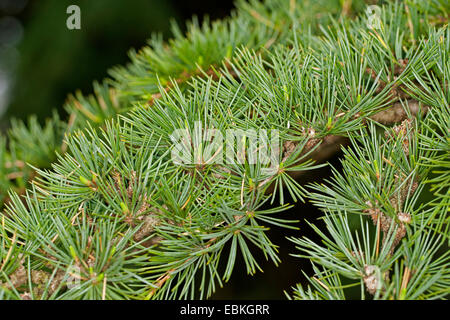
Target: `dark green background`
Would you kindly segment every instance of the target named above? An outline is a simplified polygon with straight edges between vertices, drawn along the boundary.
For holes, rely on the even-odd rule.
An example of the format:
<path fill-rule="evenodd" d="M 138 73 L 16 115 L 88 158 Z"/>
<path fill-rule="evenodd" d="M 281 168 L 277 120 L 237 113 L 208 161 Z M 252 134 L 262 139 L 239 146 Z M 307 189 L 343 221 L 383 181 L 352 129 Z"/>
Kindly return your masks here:
<path fill-rule="evenodd" d="M 127 54 L 130 48 L 141 48 L 153 32 L 160 32 L 166 38 L 170 37 L 170 21 L 174 20 L 181 26 L 185 27 L 185 21 L 195 14 L 201 17 L 206 14 L 215 19 L 228 15 L 233 5 L 232 1 L 186 1 L 162 0 L 0 0 L 0 21 L 8 21 L 12 18 L 22 26 L 18 32 L 22 33 L 19 44 L 11 44 L 10 32 L 17 33 L 16 29 L 8 23 L 0 24 L 0 70 L 6 71 L 12 87 L 8 109 L 2 118 L 3 127 L 8 124 L 8 120 L 11 116 L 25 118 L 32 113 L 37 114 L 41 121 L 50 115 L 52 109 L 59 109 L 63 116 L 62 106 L 68 94 L 80 89 L 85 93 L 91 93 L 93 80 L 100 80 L 107 76 L 107 70 L 112 66 L 129 62 Z M 78 5 L 81 10 L 81 30 L 67 30 L 66 21 L 69 16 L 65 9 L 72 4 Z M 21 10 L 19 3 L 25 2 L 25 7 Z"/>

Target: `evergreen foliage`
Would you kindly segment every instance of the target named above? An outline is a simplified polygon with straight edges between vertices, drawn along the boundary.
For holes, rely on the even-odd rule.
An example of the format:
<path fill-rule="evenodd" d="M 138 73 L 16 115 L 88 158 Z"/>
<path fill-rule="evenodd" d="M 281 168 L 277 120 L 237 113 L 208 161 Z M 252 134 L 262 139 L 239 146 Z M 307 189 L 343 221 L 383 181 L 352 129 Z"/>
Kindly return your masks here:
<path fill-rule="evenodd" d="M 130 52 L 131 64 L 111 70 L 111 78 L 94 85 L 94 94 L 86 97 L 79 92 L 69 98 L 66 107 L 71 117 L 65 122 L 56 116 L 42 128 L 32 118 L 27 125 L 16 121 L 7 137 L 0 141 L 0 188 L 5 205 L 1 216 L 0 257 L 0 299 L 164 299 L 207 298 L 232 277 L 236 259 L 244 259 L 248 275 L 262 269 L 251 248 L 261 249 L 266 259 L 279 264 L 278 247 L 266 236 L 269 228 L 295 228 L 294 221 L 283 219 L 281 213 L 292 205 L 285 200 L 311 201 L 323 210 L 326 230 L 309 223 L 323 241 L 317 243 L 301 235 L 291 239 L 299 250 L 293 255 L 311 260 L 315 275 L 308 275 L 309 285 L 286 288 L 289 299 L 345 299 L 349 291 L 359 288 L 361 299 L 447 299 L 450 292 L 449 216 L 450 154 L 450 58 L 449 4 L 447 0 L 390 2 L 381 6 L 380 29 L 369 28 L 365 1 L 265 1 L 237 2 L 237 9 L 228 20 L 200 24 L 194 19 L 185 37 L 174 27 L 174 38 L 166 44 L 156 34 L 140 52 Z M 245 158 L 244 163 L 216 163 L 206 144 L 199 144 L 206 158 L 193 165 L 173 162 L 174 132 L 181 129 L 189 146 L 208 129 L 254 131 L 263 129 L 279 131 L 281 149 L 274 168 L 260 159 L 255 163 L 238 151 L 232 156 Z M 303 172 L 327 165 L 324 160 L 343 146 L 342 170 L 335 169 L 326 183 L 302 185 L 295 179 Z M 242 143 L 251 148 L 249 136 Z"/>

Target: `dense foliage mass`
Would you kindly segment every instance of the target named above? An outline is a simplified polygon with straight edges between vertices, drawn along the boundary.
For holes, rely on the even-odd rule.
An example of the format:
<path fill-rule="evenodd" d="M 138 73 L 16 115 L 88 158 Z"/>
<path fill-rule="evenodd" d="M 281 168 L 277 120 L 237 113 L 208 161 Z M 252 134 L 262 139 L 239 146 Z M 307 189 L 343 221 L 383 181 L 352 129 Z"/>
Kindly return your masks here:
<path fill-rule="evenodd" d="M 445 0 L 391 2 L 377 8 L 369 7 L 362 1 L 290 1 L 238 2 L 237 9 L 228 20 L 199 24 L 194 19 L 185 37 L 175 27 L 174 39 L 165 44 L 156 36 L 149 41 L 149 46 L 130 54 L 131 64 L 111 70 L 111 79 L 94 85 L 95 94 L 87 97 L 79 93 L 70 97 L 66 107 L 71 115 L 67 122 L 55 117 L 42 127 L 33 119 L 27 124 L 17 122 L 0 146 L 0 189 L 6 206 L 1 216 L 0 275 L 0 299 L 154 299 L 207 298 L 232 277 L 236 259 L 244 259 L 247 273 L 254 274 L 260 267 L 253 250 L 262 250 L 266 259 L 279 263 L 277 245 L 267 237 L 268 228 L 293 228 L 293 221 L 283 219 L 282 212 L 291 206 L 285 200 L 311 201 L 324 211 L 325 230 L 310 223 L 323 241 L 315 242 L 301 235 L 292 239 L 299 251 L 293 254 L 311 260 L 314 271 L 309 284 L 286 289 L 288 298 L 309 299 L 345 299 L 349 290 L 360 289 L 360 299 L 432 299 L 448 297 L 450 286 L 449 222 L 450 148 L 450 56 L 449 3 Z M 342 170 L 335 169 L 325 184 L 300 185 L 296 179 L 302 172 L 326 165 L 323 161 L 343 146 Z M 267 132 L 259 141 L 278 137 L 279 146 L 267 149 L 270 160 L 250 157 L 254 139 L 252 132 Z M 226 132 L 239 129 L 245 134 L 225 147 L 211 150 L 212 132 Z M 174 161 L 174 154 L 195 147 L 194 161 Z M 216 161 L 222 153 L 242 161 Z"/>

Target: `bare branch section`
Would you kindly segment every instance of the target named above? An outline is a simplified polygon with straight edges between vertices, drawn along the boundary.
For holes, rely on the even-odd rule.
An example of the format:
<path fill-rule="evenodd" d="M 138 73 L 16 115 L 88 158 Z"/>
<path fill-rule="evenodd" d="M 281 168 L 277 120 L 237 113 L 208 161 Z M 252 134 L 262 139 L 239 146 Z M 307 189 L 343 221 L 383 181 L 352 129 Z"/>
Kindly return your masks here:
<path fill-rule="evenodd" d="M 400 101 L 395 103 L 389 108 L 385 110 L 381 111 L 370 117 L 373 120 L 382 124 L 387 125 L 394 124 L 402 121 L 408 118 L 407 109 L 412 116 L 417 116 L 421 111 L 424 115 L 428 111 L 428 107 L 422 105 L 417 101 L 409 98 L 404 106 Z"/>

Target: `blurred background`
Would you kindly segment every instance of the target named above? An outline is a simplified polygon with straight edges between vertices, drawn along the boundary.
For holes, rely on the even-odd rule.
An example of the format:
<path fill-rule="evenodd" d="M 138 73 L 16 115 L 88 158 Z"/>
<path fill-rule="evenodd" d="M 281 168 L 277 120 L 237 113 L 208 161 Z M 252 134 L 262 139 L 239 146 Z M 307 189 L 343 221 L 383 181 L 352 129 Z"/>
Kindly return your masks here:
<path fill-rule="evenodd" d="M 196 14 L 200 19 L 206 14 L 213 20 L 222 18 L 228 15 L 234 6 L 231 0 L 212 1 L 204 0 L 178 1 L 172 0 L 0 0 L 0 131 L 6 130 L 12 117 L 24 119 L 31 114 L 36 114 L 41 123 L 56 108 L 64 119 L 63 105 L 67 95 L 80 88 L 84 94 L 92 93 L 92 80 L 101 80 L 108 75 L 106 70 L 115 65 L 128 63 L 128 49 L 142 47 L 153 32 L 161 32 L 166 39 L 170 38 L 170 21 L 174 20 L 184 29 L 186 20 Z M 234 274 L 230 282 L 216 292 L 212 299 L 285 299 L 284 291 L 291 292 L 290 287 L 305 280 L 302 271 L 311 273 L 310 262 L 289 256 L 295 251 L 294 246 L 285 236 L 299 236 L 298 230 L 274 229 L 269 232 L 269 238 L 280 247 L 281 266 L 277 267 L 271 262 L 266 262 L 260 250 L 254 248 L 264 273 L 259 272 L 253 277 L 247 276 L 243 259 L 237 260 Z M 320 214 L 316 208 L 309 204 L 299 204 L 287 212 L 282 213 L 284 219 L 303 219 L 298 225 L 303 235 L 316 239 L 310 228 L 306 223 L 305 219 L 315 223 Z M 66 9 L 70 4 L 77 4 L 81 10 L 81 30 L 67 30 L 66 23 L 68 16 Z M 320 172 L 314 171 L 314 177 L 305 177 L 305 182 L 320 177 L 325 177 L 330 173 L 328 168 Z M 335 166 L 339 167 L 337 157 L 331 160 Z"/>
<path fill-rule="evenodd" d="M 11 117 L 24 119 L 30 114 L 37 114 L 40 121 L 51 115 L 52 109 L 57 109 L 64 118 L 63 104 L 68 94 L 80 88 L 84 94 L 91 93 L 93 80 L 101 80 L 107 76 L 107 71 L 111 66 L 128 63 L 127 53 L 131 47 L 138 49 L 146 44 L 147 40 L 153 32 L 161 32 L 167 40 L 170 36 L 170 21 L 174 20 L 184 28 L 186 20 L 195 14 L 201 19 L 205 14 L 215 20 L 229 15 L 234 2 L 230 0 L 213 1 L 201 0 L 180 1 L 170 0 L 0 0 L 0 123 L 3 132 L 6 128 Z M 69 16 L 65 11 L 70 4 L 77 4 L 81 10 L 81 30 L 70 30 L 66 28 L 66 21 Z"/>

